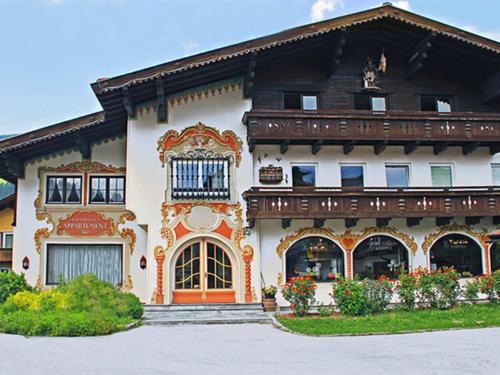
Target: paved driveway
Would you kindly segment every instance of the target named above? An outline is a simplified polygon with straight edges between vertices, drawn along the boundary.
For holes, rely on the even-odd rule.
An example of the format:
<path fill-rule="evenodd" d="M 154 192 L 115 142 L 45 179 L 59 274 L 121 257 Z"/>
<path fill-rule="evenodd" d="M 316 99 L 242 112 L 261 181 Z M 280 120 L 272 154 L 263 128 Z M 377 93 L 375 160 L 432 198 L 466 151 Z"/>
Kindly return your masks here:
<path fill-rule="evenodd" d="M 500 374 L 500 328 L 383 336 L 351 337 L 307 337 L 286 333 L 267 325 L 213 325 L 205 326 L 187 325 L 170 327 L 145 327 L 105 337 L 87 338 L 26 338 L 18 336 L 0 335 L 0 374 L 28 375 L 33 374 L 67 375 L 88 374 L 238 374 L 316 374 L 320 375 L 337 374 L 345 375 L 350 374 Z"/>

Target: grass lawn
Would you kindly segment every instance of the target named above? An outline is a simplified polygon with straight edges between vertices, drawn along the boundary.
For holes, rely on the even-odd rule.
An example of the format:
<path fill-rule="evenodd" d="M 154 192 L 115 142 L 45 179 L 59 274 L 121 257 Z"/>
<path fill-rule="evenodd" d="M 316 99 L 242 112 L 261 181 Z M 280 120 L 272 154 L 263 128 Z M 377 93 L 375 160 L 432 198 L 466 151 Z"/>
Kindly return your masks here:
<path fill-rule="evenodd" d="M 404 311 L 390 311 L 375 315 L 357 317 L 341 316 L 323 317 L 315 316 L 300 318 L 277 316 L 278 320 L 287 328 L 294 332 L 310 335 L 356 335 L 382 333 L 397 333 L 421 331 L 440 330 L 466 328 L 479 328 L 500 326 L 500 304 L 482 304 L 480 305 L 464 305 L 448 310 L 420 310 L 412 312 Z"/>

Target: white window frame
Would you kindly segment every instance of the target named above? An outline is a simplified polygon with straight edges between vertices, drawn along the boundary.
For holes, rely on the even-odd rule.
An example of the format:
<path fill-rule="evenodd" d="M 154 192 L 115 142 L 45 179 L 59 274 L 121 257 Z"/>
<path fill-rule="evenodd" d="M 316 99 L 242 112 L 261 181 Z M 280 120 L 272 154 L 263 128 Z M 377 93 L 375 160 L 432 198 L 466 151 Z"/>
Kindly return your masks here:
<path fill-rule="evenodd" d="M 412 177 L 411 163 L 401 162 L 387 162 L 384 164 L 384 168 L 385 176 L 386 186 L 389 187 L 388 185 L 386 169 L 388 167 L 394 166 L 397 167 L 407 167 L 407 169 L 408 187 L 412 186 Z"/>
<path fill-rule="evenodd" d="M 442 186 L 435 186 L 433 182 L 432 175 L 432 167 L 450 167 L 451 171 L 451 175 L 452 183 L 450 187 L 456 186 L 455 166 L 455 164 L 453 163 L 430 163 L 429 165 L 429 169 L 431 185 L 433 187 L 444 187 Z"/>
<path fill-rule="evenodd" d="M 493 172 L 495 168 L 499 168 L 500 170 L 500 163 L 491 163 L 491 176 L 492 186 L 500 186 L 500 181 L 498 185 L 495 185 L 494 177 L 494 173 Z"/>
<path fill-rule="evenodd" d="M 339 175 L 339 179 L 340 187 L 342 187 L 342 166 L 361 166 L 363 170 L 363 188 L 367 186 L 367 173 L 366 175 L 367 168 L 366 163 L 346 162 L 340 162 L 338 171 Z"/>
<path fill-rule="evenodd" d="M 4 231 L 6 232 L 2 232 L 1 241 L 1 248 L 4 249 L 6 248 L 4 246 L 5 242 L 5 237 L 8 235 L 12 235 L 12 240 L 13 238 L 13 232 L 11 231 Z M 8 248 L 6 249 L 10 249 L 12 248 Z"/>
<path fill-rule="evenodd" d="M 314 166 L 315 170 L 315 182 L 313 187 L 317 187 L 318 185 L 319 167 L 319 163 L 317 162 L 291 162 L 290 165 L 290 186 L 294 187 L 293 186 L 293 167 L 296 166 Z"/>

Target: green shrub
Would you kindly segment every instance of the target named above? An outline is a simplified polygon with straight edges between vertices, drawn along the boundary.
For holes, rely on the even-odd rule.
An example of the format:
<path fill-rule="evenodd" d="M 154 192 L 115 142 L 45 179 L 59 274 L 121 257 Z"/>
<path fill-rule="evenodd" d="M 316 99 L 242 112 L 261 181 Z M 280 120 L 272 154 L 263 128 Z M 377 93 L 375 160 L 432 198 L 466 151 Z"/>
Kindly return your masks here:
<path fill-rule="evenodd" d="M 316 285 L 315 281 L 311 278 L 307 277 L 295 277 L 283 287 L 282 292 L 283 298 L 289 302 L 292 310 L 296 316 L 305 316 L 310 309 L 315 300 L 314 295 L 315 295 Z"/>
<path fill-rule="evenodd" d="M 364 283 L 365 292 L 367 304 L 367 313 L 377 313 L 381 312 L 390 304 L 393 294 L 394 289 L 392 284 L 389 278 L 383 275 L 376 280 L 365 280 Z"/>
<path fill-rule="evenodd" d="M 8 297 L 17 293 L 21 291 L 31 290 L 32 289 L 27 283 L 23 274 L 19 275 L 11 271 L 7 272 L 0 272 L 0 304 L 2 304 L 6 301 Z"/>
<path fill-rule="evenodd" d="M 437 295 L 437 308 L 442 309 L 446 309 L 457 305 L 459 296 L 461 291 L 459 281 L 458 282 L 459 277 L 457 271 L 452 267 L 445 267 L 432 274 Z"/>
<path fill-rule="evenodd" d="M 334 307 L 330 305 L 324 306 L 326 305 L 321 304 L 318 308 L 319 315 L 322 317 L 328 317 L 333 313 L 334 309 Z"/>
<path fill-rule="evenodd" d="M 471 304 L 476 304 L 478 301 L 480 289 L 480 283 L 479 279 L 473 279 L 469 281 L 464 285 L 462 293 L 464 298 L 468 300 Z"/>
<path fill-rule="evenodd" d="M 498 278 L 496 271 L 494 274 L 490 275 L 483 275 L 483 276 L 479 278 L 480 291 L 488 296 L 489 301 L 493 303 L 496 303 L 498 297 L 497 290 L 495 287 L 495 278 L 499 279 Z"/>
<path fill-rule="evenodd" d="M 23 291 L 9 297 L 0 312 L 0 331 L 29 335 L 74 336 L 86 336 L 107 334 L 121 330 L 129 323 L 143 315 L 143 308 L 138 298 L 129 293 L 123 293 L 116 286 L 100 281 L 95 275 L 83 275 L 54 289 L 39 291 Z"/>
<path fill-rule="evenodd" d="M 416 307 L 418 284 L 417 286 L 418 279 L 418 275 L 413 272 L 409 272 L 402 271 L 398 277 L 397 290 L 399 301 L 404 309 L 410 310 L 414 310 Z"/>
<path fill-rule="evenodd" d="M 335 304 L 343 314 L 350 315 L 366 315 L 369 311 L 367 296 L 365 292 L 365 288 L 363 282 L 356 277 L 353 279 L 347 279 L 343 277 L 339 277 L 333 285 L 332 294 Z"/>

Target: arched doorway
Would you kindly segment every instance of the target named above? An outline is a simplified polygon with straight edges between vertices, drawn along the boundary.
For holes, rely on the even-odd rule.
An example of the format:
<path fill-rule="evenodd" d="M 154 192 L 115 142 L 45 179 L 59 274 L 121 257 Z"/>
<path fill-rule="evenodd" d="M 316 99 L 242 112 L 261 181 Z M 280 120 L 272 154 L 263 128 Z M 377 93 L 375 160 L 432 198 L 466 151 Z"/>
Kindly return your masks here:
<path fill-rule="evenodd" d="M 190 243 L 183 248 L 177 256 L 174 266 L 174 279 L 173 302 L 175 304 L 212 303 L 235 303 L 234 275 L 234 271 L 231 259 L 226 251 L 217 243 L 208 239 L 202 239 Z"/>
<path fill-rule="evenodd" d="M 431 270 L 435 270 L 444 267 L 454 267 L 460 274 L 469 274 L 473 276 L 482 275 L 482 263 L 481 248 L 474 240 L 467 236 L 460 234 L 449 234 L 442 237 L 435 242 L 430 249 L 430 262 Z"/>
<path fill-rule="evenodd" d="M 396 278 L 402 268 L 409 269 L 408 252 L 406 247 L 399 241 L 389 236 L 381 235 L 376 235 L 363 240 L 355 249 L 353 253 L 353 266 L 354 274 L 362 278 L 376 279 L 382 275 L 392 278 Z"/>
<path fill-rule="evenodd" d="M 318 282 L 331 282 L 340 274 L 344 275 L 344 254 L 341 248 L 331 240 L 318 236 L 314 236 L 301 239 L 293 244 L 286 253 L 286 272 L 287 280 L 293 277 L 307 276 L 311 277 Z"/>

